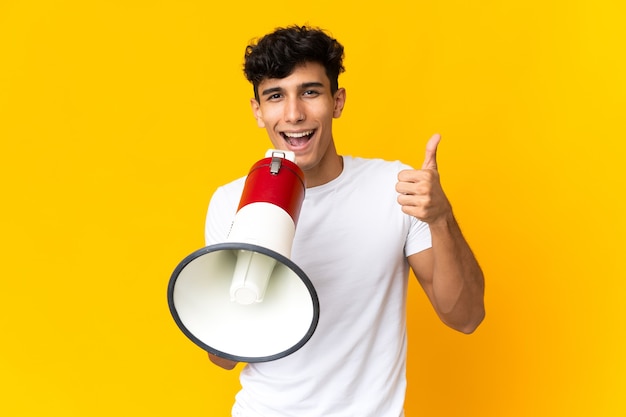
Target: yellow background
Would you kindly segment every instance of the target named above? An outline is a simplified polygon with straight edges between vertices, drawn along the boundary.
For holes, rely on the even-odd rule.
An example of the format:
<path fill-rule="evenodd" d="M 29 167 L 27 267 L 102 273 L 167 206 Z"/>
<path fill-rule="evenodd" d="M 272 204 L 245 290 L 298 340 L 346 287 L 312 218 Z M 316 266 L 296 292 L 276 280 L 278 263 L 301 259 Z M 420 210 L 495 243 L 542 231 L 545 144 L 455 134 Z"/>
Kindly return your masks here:
<path fill-rule="evenodd" d="M 167 309 L 166 288 L 171 271 L 184 256 L 203 245 L 203 222 L 209 197 L 216 186 L 246 173 L 269 145 L 264 132 L 255 126 L 248 105 L 251 89 L 241 73 L 242 53 L 249 40 L 278 26 L 306 22 L 327 28 L 346 46 L 346 72 L 339 81 L 348 90 L 347 108 L 335 128 L 340 153 L 396 159 L 420 166 L 426 141 L 434 131 L 443 134 L 439 157 L 442 180 L 464 230 L 487 275 L 487 319 L 473 336 L 462 336 L 440 324 L 416 284 L 411 285 L 407 416 L 621 416 L 626 414 L 626 333 L 625 108 L 626 86 L 624 2 L 608 0 L 432 1 L 257 2 L 77 0 L 21 1 L 0 1 L 0 148 L 2 257 L 0 316 L 0 416 L 95 416 L 188 415 L 227 416 L 238 385 L 237 373 L 219 370 L 178 330 Z"/>

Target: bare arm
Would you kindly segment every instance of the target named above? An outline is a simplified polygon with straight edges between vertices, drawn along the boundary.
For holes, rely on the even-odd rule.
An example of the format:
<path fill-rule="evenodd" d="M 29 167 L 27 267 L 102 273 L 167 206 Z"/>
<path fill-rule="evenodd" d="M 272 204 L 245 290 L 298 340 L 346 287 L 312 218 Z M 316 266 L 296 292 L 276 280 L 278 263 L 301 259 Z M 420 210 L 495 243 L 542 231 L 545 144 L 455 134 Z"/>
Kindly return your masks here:
<path fill-rule="evenodd" d="M 408 261 L 438 315 L 445 324 L 464 333 L 472 333 L 484 319 L 484 279 L 482 271 L 454 217 L 451 206 L 441 187 L 436 161 L 436 152 L 440 139 L 439 135 L 433 135 L 427 146 L 426 157 L 421 170 L 407 170 L 400 172 L 396 189 L 400 194 L 398 199 L 403 211 L 429 224 L 432 237 L 432 248 L 409 256 Z"/>
<path fill-rule="evenodd" d="M 485 314 L 483 297 L 484 293 L 484 279 L 482 271 L 461 233 L 455 220 L 451 218 L 449 222 L 436 226 L 431 226 L 433 245 L 431 249 L 412 255 L 408 259 L 410 265 L 440 318 L 444 323 L 453 328 L 464 333 L 471 333 L 476 329 L 483 319 Z"/>

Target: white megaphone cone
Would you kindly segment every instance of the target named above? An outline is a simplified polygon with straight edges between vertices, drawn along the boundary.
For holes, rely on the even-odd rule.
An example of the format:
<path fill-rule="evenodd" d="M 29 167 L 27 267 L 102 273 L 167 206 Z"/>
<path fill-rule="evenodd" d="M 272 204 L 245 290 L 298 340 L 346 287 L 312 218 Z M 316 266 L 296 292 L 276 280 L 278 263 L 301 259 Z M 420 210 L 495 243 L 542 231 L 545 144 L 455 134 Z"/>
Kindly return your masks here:
<path fill-rule="evenodd" d="M 186 336 L 206 351 L 223 358 L 243 362 L 259 362 L 273 360 L 289 355 L 303 346 L 313 334 L 319 318 L 319 302 L 314 287 L 304 272 L 289 259 L 297 222 L 305 192 L 304 175 L 295 163 L 293 152 L 269 150 L 264 158 L 253 165 L 247 177 L 239 206 L 228 237 L 224 243 L 208 246 L 189 255 L 177 266 L 170 279 L 168 289 L 168 303 L 174 320 Z"/>

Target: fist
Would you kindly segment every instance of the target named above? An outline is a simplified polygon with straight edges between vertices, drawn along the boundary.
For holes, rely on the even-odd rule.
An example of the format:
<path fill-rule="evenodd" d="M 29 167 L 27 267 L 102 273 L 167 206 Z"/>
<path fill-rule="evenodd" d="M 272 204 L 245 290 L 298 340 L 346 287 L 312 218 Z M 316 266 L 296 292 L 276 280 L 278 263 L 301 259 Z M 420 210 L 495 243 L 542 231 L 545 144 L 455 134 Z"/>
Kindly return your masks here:
<path fill-rule="evenodd" d="M 441 219 L 445 219 L 451 212 L 451 206 L 441 186 L 437 166 L 436 156 L 438 147 L 441 137 L 438 133 L 431 137 L 426 146 L 426 152 L 424 161 L 420 170 L 403 170 L 398 175 L 398 182 L 396 186 L 396 190 L 399 194 L 397 201 L 401 206 L 403 212 L 413 216 L 424 222 L 431 224 Z"/>

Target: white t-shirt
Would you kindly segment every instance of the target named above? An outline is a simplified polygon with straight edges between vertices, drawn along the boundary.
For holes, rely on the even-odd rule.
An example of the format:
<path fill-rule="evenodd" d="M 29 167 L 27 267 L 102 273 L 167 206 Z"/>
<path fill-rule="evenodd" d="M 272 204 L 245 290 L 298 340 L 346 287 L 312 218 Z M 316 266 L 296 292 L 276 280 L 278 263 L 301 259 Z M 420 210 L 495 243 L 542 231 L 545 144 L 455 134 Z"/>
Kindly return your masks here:
<path fill-rule="evenodd" d="M 303 347 L 291 355 L 274 361 L 246 365 L 240 376 L 242 388 L 236 397 L 232 416 L 253 417 L 399 417 L 403 415 L 406 384 L 406 296 L 409 267 L 405 257 L 431 247 L 430 231 L 427 224 L 403 213 L 397 201 L 396 185 L 398 172 L 409 167 L 400 162 L 344 157 L 344 168 L 340 176 L 327 184 L 307 189 L 293 243 L 291 260 L 305 272 L 316 289 L 320 304 L 320 318 L 315 333 Z M 242 178 L 216 190 L 210 204 L 206 227 L 206 245 L 225 241 L 245 183 Z"/>

